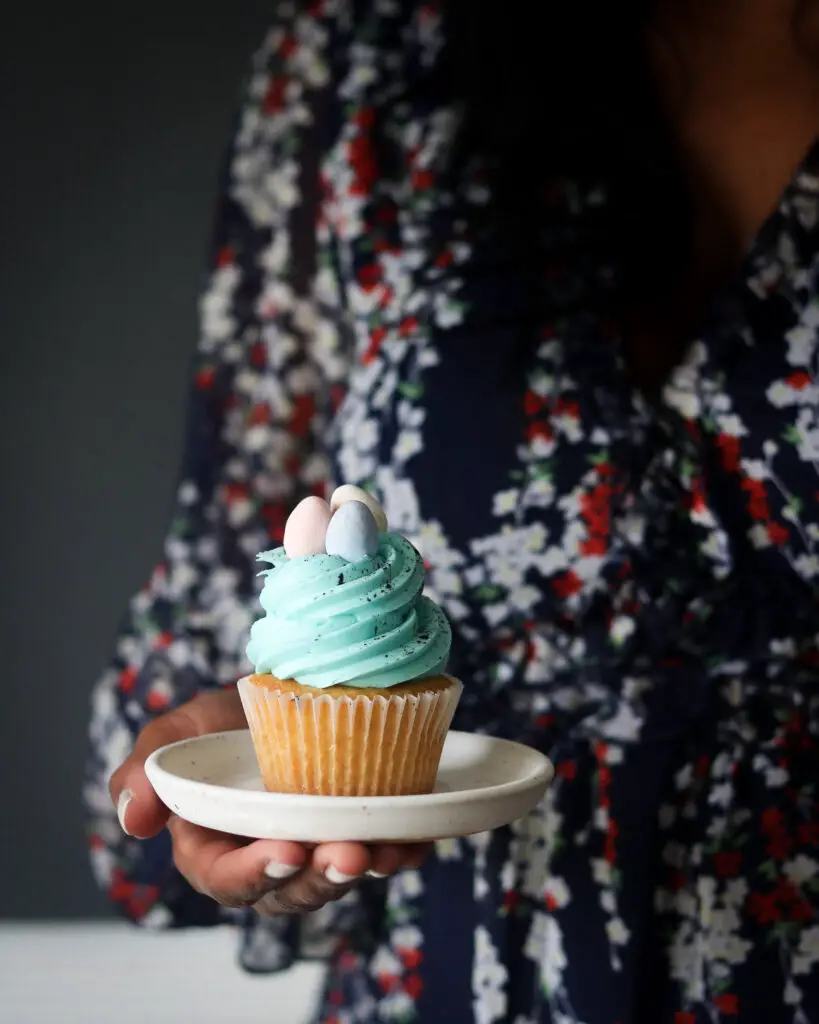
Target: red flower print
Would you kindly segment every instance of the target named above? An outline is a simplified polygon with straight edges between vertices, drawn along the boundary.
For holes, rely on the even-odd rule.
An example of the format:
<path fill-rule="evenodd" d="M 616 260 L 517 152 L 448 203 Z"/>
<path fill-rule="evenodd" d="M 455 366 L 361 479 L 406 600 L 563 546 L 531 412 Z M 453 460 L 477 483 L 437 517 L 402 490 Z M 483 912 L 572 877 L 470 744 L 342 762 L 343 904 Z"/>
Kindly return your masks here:
<path fill-rule="evenodd" d="M 248 425 L 255 426 L 265 425 L 271 422 L 271 412 L 268 403 L 259 403 L 251 408 L 248 414 Z"/>
<path fill-rule="evenodd" d="M 579 548 L 582 555 L 586 557 L 605 555 L 608 548 L 607 542 L 604 536 L 593 536 L 580 543 Z"/>
<path fill-rule="evenodd" d="M 437 256 L 434 262 L 435 266 L 441 269 L 445 269 L 452 265 L 454 261 L 454 256 L 451 250 L 446 249 Z"/>
<path fill-rule="evenodd" d="M 275 75 L 271 79 L 262 104 L 263 110 L 266 114 L 275 114 L 283 110 L 284 106 L 285 95 L 288 79 L 282 75 Z"/>
<path fill-rule="evenodd" d="M 706 507 L 705 492 L 702 478 L 696 477 L 691 482 L 691 508 L 693 512 L 698 513 L 703 511 Z"/>
<path fill-rule="evenodd" d="M 404 989 L 411 999 L 416 1000 L 420 997 L 423 987 L 423 983 L 420 975 L 416 973 L 409 974 L 404 982 Z"/>
<path fill-rule="evenodd" d="M 720 451 L 723 468 L 728 472 L 737 472 L 739 468 L 740 443 L 739 438 L 726 434 L 720 434 L 717 439 L 716 443 Z"/>
<path fill-rule="evenodd" d="M 249 493 L 247 485 L 241 482 L 233 482 L 226 485 L 224 493 L 226 502 L 230 504 L 246 500 Z"/>
<path fill-rule="evenodd" d="M 375 113 L 373 107 L 361 107 L 352 119 L 354 124 L 363 129 L 368 130 L 372 128 L 375 123 Z"/>
<path fill-rule="evenodd" d="M 686 882 L 686 878 L 683 872 L 677 868 L 669 869 L 666 881 L 666 887 L 672 892 L 680 892 L 685 886 Z"/>
<path fill-rule="evenodd" d="M 578 593 L 582 590 L 582 582 L 573 569 L 557 577 L 553 580 L 552 585 L 556 593 L 559 597 L 564 599 L 572 596 Z"/>
<path fill-rule="evenodd" d="M 119 682 L 119 688 L 124 693 L 128 693 L 134 686 L 137 676 L 136 670 L 133 666 L 129 666 L 120 673 Z"/>
<path fill-rule="evenodd" d="M 382 972 L 377 977 L 377 981 L 381 989 L 384 993 L 388 993 L 394 990 L 398 983 L 399 979 L 398 975 L 386 972 Z"/>
<path fill-rule="evenodd" d="M 532 442 L 539 438 L 548 441 L 554 440 L 554 433 L 552 428 L 549 423 L 544 420 L 536 420 L 528 425 L 526 432 L 527 441 Z"/>
<path fill-rule="evenodd" d="M 387 329 L 382 326 L 378 326 L 371 331 L 369 345 L 366 351 L 362 354 L 361 361 L 363 365 L 368 365 L 374 361 L 378 354 L 381 345 L 387 334 Z"/>
<path fill-rule="evenodd" d="M 279 52 L 280 56 L 286 59 L 293 55 L 297 48 L 297 43 L 294 37 L 288 34 L 282 41 L 279 48 Z"/>
<path fill-rule="evenodd" d="M 363 132 L 349 142 L 348 147 L 349 160 L 356 179 L 350 187 L 350 194 L 359 196 L 368 195 L 371 191 L 377 178 L 377 167 L 374 156 L 372 143 L 369 136 Z M 364 118 L 364 111 L 360 117 Z"/>
<path fill-rule="evenodd" d="M 809 386 L 812 382 L 810 375 L 804 371 L 796 371 L 786 379 L 786 383 L 792 388 L 796 390 L 802 390 Z"/>
<path fill-rule="evenodd" d="M 215 369 L 212 367 L 204 367 L 196 373 L 195 383 L 196 389 L 205 390 L 211 388 L 215 379 Z"/>
<path fill-rule="evenodd" d="M 814 920 L 814 910 L 811 904 L 806 900 L 800 897 L 789 908 L 788 917 L 791 921 L 798 922 L 805 922 Z"/>
<path fill-rule="evenodd" d="M 543 410 L 546 406 L 546 400 L 536 392 L 531 390 L 526 390 L 524 398 L 524 410 L 527 415 L 534 416 Z"/>
<path fill-rule="evenodd" d="M 675 1013 L 674 1024 L 697 1024 L 694 1015 L 684 1011 Z"/>
<path fill-rule="evenodd" d="M 403 319 L 399 325 L 399 335 L 403 338 L 411 337 L 417 330 L 419 325 L 416 316 L 408 316 Z"/>
<path fill-rule="evenodd" d="M 513 913 L 519 904 L 520 895 L 518 891 L 514 890 L 509 890 L 504 893 L 503 904 L 503 910 L 507 913 Z"/>
<path fill-rule="evenodd" d="M 222 268 L 231 264 L 235 257 L 235 249 L 231 246 L 227 245 L 222 247 L 217 253 L 215 263 L 218 268 Z"/>
<path fill-rule="evenodd" d="M 340 407 L 346 393 L 346 388 L 342 385 L 332 385 L 330 388 L 330 400 L 333 411 L 337 411 Z"/>
<path fill-rule="evenodd" d="M 750 478 L 743 478 L 741 485 L 742 489 L 749 495 L 748 511 L 755 520 L 769 520 L 771 516 L 770 509 L 767 497 L 767 493 L 764 481 Z"/>
<path fill-rule="evenodd" d="M 292 434 L 297 437 L 306 437 L 315 414 L 315 398 L 311 395 L 296 395 L 293 400 L 293 409 L 289 423 L 289 428 Z"/>
<path fill-rule="evenodd" d="M 619 830 L 614 820 L 610 820 L 604 846 L 603 856 L 606 861 L 612 864 L 616 862 L 616 839 Z"/>
<path fill-rule="evenodd" d="M 798 827 L 797 832 L 800 845 L 815 845 L 819 844 L 819 822 L 813 821 L 801 823 Z"/>
<path fill-rule="evenodd" d="M 382 279 L 382 272 L 381 268 L 378 264 L 374 263 L 361 267 L 358 273 L 358 280 L 362 290 L 369 291 L 373 290 Z"/>
<path fill-rule="evenodd" d="M 423 959 L 423 954 L 421 950 L 413 948 L 397 947 L 396 951 L 404 966 L 408 970 L 414 970 L 419 966 Z"/>
<path fill-rule="evenodd" d="M 764 811 L 761 818 L 762 830 L 766 835 L 770 835 L 779 831 L 783 828 L 783 818 L 781 810 L 775 807 L 771 807 Z"/>
<path fill-rule="evenodd" d="M 719 877 L 726 878 L 738 877 L 742 864 L 742 853 L 738 851 L 720 851 L 714 857 L 714 861 L 715 869 Z"/>
<path fill-rule="evenodd" d="M 267 349 L 264 341 L 257 341 L 251 346 L 249 360 L 252 367 L 256 369 L 264 369 L 267 363 Z"/>
<path fill-rule="evenodd" d="M 149 711 L 153 713 L 158 713 L 167 710 L 170 702 L 168 696 L 164 693 L 158 690 L 151 690 L 146 699 L 146 706 Z"/>
<path fill-rule="evenodd" d="M 769 856 L 776 860 L 783 860 L 787 858 L 793 847 L 793 842 L 787 834 L 783 832 L 771 837 L 766 848 Z"/>
<path fill-rule="evenodd" d="M 723 993 L 715 997 L 714 1004 L 720 1012 L 729 1015 L 734 1015 L 738 1014 L 738 1000 L 736 995 L 729 993 Z"/>
<path fill-rule="evenodd" d="M 282 542 L 287 516 L 287 510 L 285 505 L 280 502 L 270 502 L 265 504 L 260 508 L 260 513 L 267 527 L 268 533 L 272 541 L 277 542 Z"/>
<path fill-rule="evenodd" d="M 559 397 L 555 403 L 555 415 L 560 416 L 565 416 L 576 420 L 580 420 L 580 407 L 578 402 Z"/>
<path fill-rule="evenodd" d="M 761 925 L 775 923 L 781 919 L 781 912 L 778 906 L 773 893 L 766 894 L 756 893 L 751 893 L 748 898 L 747 906 L 749 914 Z"/>
<path fill-rule="evenodd" d="M 577 773 L 575 761 L 563 761 L 558 764 L 556 768 L 556 772 L 559 777 L 570 780 L 575 778 Z"/>
<path fill-rule="evenodd" d="M 430 189 L 434 182 L 434 174 L 428 169 L 416 169 L 412 175 L 412 186 L 417 191 L 422 191 Z"/>
<path fill-rule="evenodd" d="M 768 524 L 767 529 L 769 540 L 774 544 L 781 547 L 786 545 L 789 539 L 789 532 L 787 528 L 781 524 L 776 522 L 772 522 Z"/>

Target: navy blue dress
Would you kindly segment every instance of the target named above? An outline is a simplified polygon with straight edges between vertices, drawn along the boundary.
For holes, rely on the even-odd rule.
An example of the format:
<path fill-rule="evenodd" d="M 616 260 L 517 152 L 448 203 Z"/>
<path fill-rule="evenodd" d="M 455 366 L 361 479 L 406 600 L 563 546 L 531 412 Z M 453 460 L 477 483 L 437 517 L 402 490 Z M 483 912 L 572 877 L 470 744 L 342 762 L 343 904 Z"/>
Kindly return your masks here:
<path fill-rule="evenodd" d="M 819 586 L 819 150 L 810 153 L 751 246 L 741 274 L 712 310 L 655 400 L 645 400 L 625 370 L 621 337 L 606 312 L 617 270 L 583 257 L 584 231 L 607 205 L 606 191 L 560 181 L 551 188 L 538 323 L 530 324 L 517 253 L 478 214 L 490 197 L 477 167 L 453 194 L 442 171 L 457 121 L 448 105 L 399 97 L 434 69 L 442 48 L 442 20 L 433 5 L 389 0 L 317 0 L 309 5 L 283 4 L 249 76 L 227 172 L 202 310 L 188 438 L 175 512 L 162 559 L 131 605 L 111 666 L 96 690 L 87 790 L 93 865 L 125 915 L 158 926 L 240 924 L 242 964 L 250 971 L 276 971 L 302 956 L 327 958 L 330 978 L 315 1021 L 513 1024 L 819 1024 L 818 604 Z M 230 686 L 248 669 L 243 646 L 258 610 L 254 555 L 278 541 L 295 501 L 341 482 L 364 484 L 381 496 L 392 527 L 408 536 L 426 558 L 430 592 L 445 608 L 455 630 L 451 670 L 466 682 L 456 727 L 522 739 L 550 754 L 557 780 L 532 816 L 496 833 L 439 843 L 424 869 L 361 885 L 340 902 L 300 921 L 225 910 L 190 889 L 173 868 L 166 834 L 144 843 L 121 835 L 106 793 L 106 780 L 150 718 L 210 687 Z"/>

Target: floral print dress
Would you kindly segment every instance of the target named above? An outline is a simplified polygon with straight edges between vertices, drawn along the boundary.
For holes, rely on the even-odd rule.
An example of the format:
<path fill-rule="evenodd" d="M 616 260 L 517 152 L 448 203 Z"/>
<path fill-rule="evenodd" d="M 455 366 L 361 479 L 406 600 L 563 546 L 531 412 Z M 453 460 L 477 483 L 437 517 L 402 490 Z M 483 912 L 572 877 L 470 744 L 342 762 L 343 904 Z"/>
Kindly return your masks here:
<path fill-rule="evenodd" d="M 516 254 L 462 211 L 488 201 L 479 171 L 452 194 L 441 170 L 456 124 L 455 111 L 406 88 L 433 72 L 444 42 L 441 16 L 433 5 L 391 0 L 316 0 L 308 5 L 283 4 L 249 75 L 228 165 L 204 296 L 186 455 L 165 555 L 131 605 L 110 668 L 95 691 L 87 798 L 94 869 L 123 914 L 157 927 L 234 923 L 241 928 L 241 963 L 252 972 L 276 971 L 300 957 L 325 957 L 331 966 L 315 1021 L 511 1024 L 819 1024 L 819 603 L 819 148 L 808 156 L 749 251 L 742 274 L 714 307 L 656 400 L 648 402 L 630 382 L 618 333 L 601 312 L 611 270 L 579 258 L 585 226 L 606 208 L 606 191 L 559 183 L 551 191 L 539 322 L 529 328 Z M 382 498 L 393 527 L 408 535 L 425 556 L 432 595 L 445 607 L 454 629 L 452 670 L 467 683 L 456 726 L 521 739 L 550 754 L 557 781 L 532 816 L 498 832 L 439 843 L 425 867 L 382 882 L 366 880 L 342 901 L 299 921 L 224 910 L 191 890 L 172 868 L 167 835 L 143 843 L 121 835 L 107 797 L 106 780 L 148 720 L 206 687 L 229 686 L 247 669 L 243 646 L 257 610 L 254 553 L 280 540 L 288 511 L 297 500 L 341 481 L 368 485 Z M 386 166 L 377 138 L 387 138 L 401 159 Z"/>

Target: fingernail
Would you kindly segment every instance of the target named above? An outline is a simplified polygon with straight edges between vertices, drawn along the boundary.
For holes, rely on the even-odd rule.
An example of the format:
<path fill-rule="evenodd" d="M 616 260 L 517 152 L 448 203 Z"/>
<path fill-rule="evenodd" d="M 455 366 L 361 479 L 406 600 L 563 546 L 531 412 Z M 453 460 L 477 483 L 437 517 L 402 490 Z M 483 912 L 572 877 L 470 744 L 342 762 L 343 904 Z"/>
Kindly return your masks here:
<path fill-rule="evenodd" d="M 130 836 L 133 834 L 126 828 L 125 820 L 128 807 L 134 796 L 134 792 L 129 789 L 123 789 L 118 799 L 117 806 L 117 814 L 120 826 L 122 830 L 126 835 Z"/>
<path fill-rule="evenodd" d="M 295 874 L 300 870 L 300 866 L 271 861 L 267 863 L 264 869 L 264 873 L 271 879 L 280 880 L 288 878 Z"/>
<path fill-rule="evenodd" d="M 367 876 L 376 879 L 383 879 L 388 877 L 388 874 L 369 869 L 366 873 Z"/>
<path fill-rule="evenodd" d="M 332 865 L 326 868 L 324 873 L 327 880 L 334 885 L 346 885 L 356 880 L 360 876 L 354 875 L 348 875 L 341 872 Z"/>

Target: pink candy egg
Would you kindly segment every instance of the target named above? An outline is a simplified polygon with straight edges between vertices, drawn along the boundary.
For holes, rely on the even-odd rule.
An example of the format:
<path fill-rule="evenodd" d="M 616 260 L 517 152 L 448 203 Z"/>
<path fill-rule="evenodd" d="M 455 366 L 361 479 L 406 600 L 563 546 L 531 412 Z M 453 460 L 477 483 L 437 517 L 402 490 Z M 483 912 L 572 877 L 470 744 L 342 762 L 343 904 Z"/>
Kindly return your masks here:
<path fill-rule="evenodd" d="M 304 499 L 293 509 L 285 525 L 283 545 L 288 558 L 308 556 L 325 552 L 325 539 L 331 516 L 330 505 L 320 497 L 312 496 Z"/>

